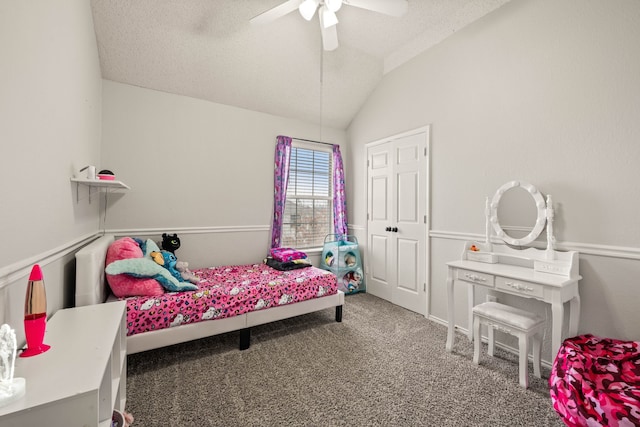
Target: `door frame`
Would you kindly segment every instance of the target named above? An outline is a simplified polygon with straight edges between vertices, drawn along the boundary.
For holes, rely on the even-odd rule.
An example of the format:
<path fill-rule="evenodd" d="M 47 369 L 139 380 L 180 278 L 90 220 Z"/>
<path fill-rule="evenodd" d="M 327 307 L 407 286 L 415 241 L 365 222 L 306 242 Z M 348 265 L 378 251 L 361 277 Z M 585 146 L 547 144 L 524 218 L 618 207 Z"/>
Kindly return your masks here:
<path fill-rule="evenodd" d="M 368 196 L 369 194 L 369 168 L 368 164 L 369 158 L 369 148 L 377 146 L 401 138 L 422 133 L 426 135 L 426 158 L 424 183 L 427 193 L 425 203 L 425 213 L 427 218 L 425 226 L 425 263 L 424 267 L 425 287 L 425 317 L 430 318 L 431 282 L 430 272 L 431 270 L 431 252 L 430 241 L 431 219 L 431 181 L 430 177 L 431 169 L 431 136 L 430 134 L 431 124 L 396 134 L 364 144 L 365 152 L 364 161 L 365 165 L 364 172 L 365 192 L 367 211 L 367 215 L 365 223 L 365 234 L 367 241 L 366 251 L 369 251 L 369 204 Z M 368 282 L 370 271 L 370 258 L 367 253 L 365 256 L 365 277 Z"/>

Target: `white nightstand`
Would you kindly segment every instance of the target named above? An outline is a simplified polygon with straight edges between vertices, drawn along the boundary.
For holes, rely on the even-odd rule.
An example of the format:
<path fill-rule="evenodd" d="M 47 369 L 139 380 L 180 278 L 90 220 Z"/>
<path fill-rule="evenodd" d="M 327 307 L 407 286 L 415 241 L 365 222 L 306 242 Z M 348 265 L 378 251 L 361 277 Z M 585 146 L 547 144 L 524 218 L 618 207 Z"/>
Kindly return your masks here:
<path fill-rule="evenodd" d="M 49 427 L 88 426 L 110 427 L 113 409 L 124 410 L 126 399 L 126 306 L 124 301 L 59 310 L 48 320 L 44 342 L 52 348 L 43 354 L 27 358 L 16 358 L 15 377 L 26 378 L 26 392 L 24 397 L 0 409 L 0 426 L 9 427 L 45 425 Z"/>

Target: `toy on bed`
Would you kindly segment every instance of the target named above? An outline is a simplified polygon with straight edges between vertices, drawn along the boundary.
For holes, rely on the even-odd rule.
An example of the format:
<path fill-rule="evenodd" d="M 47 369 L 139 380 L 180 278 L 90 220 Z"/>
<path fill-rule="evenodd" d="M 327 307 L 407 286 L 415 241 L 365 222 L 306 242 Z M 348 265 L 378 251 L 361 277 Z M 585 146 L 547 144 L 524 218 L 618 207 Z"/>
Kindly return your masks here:
<path fill-rule="evenodd" d="M 149 239 L 141 243 L 139 239 L 135 240 L 129 237 L 124 237 L 113 242 L 108 248 L 106 257 L 105 270 L 107 281 L 115 297 L 144 296 L 155 296 L 160 295 L 167 291 L 172 292 L 194 290 L 198 289 L 197 285 L 187 282 L 181 282 L 164 267 L 153 261 L 151 253 L 161 251 L 155 242 Z"/>
<path fill-rule="evenodd" d="M 177 261 L 175 267 L 180 273 L 182 278 L 186 281 L 196 284 L 201 281 L 200 277 L 199 277 L 188 268 L 188 262 L 184 261 Z"/>
<path fill-rule="evenodd" d="M 179 237 L 175 234 L 170 235 L 166 233 L 162 233 L 162 241 L 161 243 L 162 249 L 171 252 L 173 255 L 177 249 L 180 248 L 181 244 Z"/>
<path fill-rule="evenodd" d="M 188 282 L 182 276 L 180 271 L 176 269 L 177 259 L 173 253 L 163 250 L 159 252 L 152 252 L 151 255 L 154 261 L 158 264 L 162 266 L 175 278 L 180 282 Z"/>

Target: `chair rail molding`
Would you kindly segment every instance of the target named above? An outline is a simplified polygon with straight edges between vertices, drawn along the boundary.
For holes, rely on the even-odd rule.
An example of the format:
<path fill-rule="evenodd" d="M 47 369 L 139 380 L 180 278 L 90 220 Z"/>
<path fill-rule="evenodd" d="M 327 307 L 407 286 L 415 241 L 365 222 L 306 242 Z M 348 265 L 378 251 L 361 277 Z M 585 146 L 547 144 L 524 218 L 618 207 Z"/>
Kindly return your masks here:
<path fill-rule="evenodd" d="M 201 234 L 224 233 L 251 232 L 269 232 L 271 228 L 269 225 L 249 225 L 245 226 L 221 226 L 199 227 L 173 227 L 151 228 L 112 229 L 106 229 L 103 233 L 121 236 L 134 234 L 143 235 L 153 235 L 171 232 L 186 234 Z"/>
<path fill-rule="evenodd" d="M 583 255 L 590 255 L 625 259 L 640 260 L 640 248 L 587 243 L 562 241 L 555 241 L 555 249 L 563 251 L 576 251 Z M 486 236 L 482 234 L 435 230 L 431 230 L 428 235 L 433 238 L 448 240 L 460 240 L 465 241 L 469 240 L 484 241 Z M 545 249 L 546 245 L 545 242 L 534 241 L 530 246 L 540 249 Z M 500 240 L 492 236 L 492 244 L 504 244 Z"/>
<path fill-rule="evenodd" d="M 8 284 L 28 275 L 30 270 L 34 264 L 39 264 L 43 267 L 62 258 L 99 237 L 100 233 L 96 231 L 95 233 L 91 233 L 77 238 L 50 250 L 33 256 L 0 269 L 0 289 L 4 288 Z"/>

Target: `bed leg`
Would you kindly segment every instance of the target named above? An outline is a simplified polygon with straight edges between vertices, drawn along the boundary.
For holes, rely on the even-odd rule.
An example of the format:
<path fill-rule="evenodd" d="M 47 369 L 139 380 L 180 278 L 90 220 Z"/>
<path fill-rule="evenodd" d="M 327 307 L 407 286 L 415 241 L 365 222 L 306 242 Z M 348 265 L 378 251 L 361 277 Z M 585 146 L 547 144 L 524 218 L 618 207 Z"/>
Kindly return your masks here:
<path fill-rule="evenodd" d="M 336 307 L 335 318 L 336 322 L 342 322 L 342 310 L 343 306 L 341 305 L 337 306 Z"/>
<path fill-rule="evenodd" d="M 241 330 L 240 331 L 240 336 L 239 349 L 241 350 L 245 350 L 249 348 L 250 346 L 250 328 L 246 328 Z"/>

